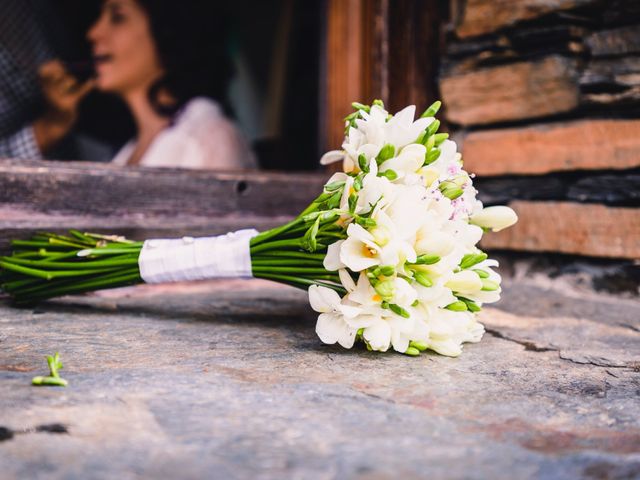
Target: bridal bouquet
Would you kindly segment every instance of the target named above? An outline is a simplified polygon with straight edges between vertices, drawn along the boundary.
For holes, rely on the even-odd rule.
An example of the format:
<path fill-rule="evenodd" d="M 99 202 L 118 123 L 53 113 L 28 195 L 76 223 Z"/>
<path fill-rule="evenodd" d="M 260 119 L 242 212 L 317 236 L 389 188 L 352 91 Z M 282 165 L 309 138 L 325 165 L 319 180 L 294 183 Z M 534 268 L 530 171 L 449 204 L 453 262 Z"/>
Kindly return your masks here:
<path fill-rule="evenodd" d="M 517 217 L 511 208 L 501 206 L 485 207 L 477 200 L 472 178 L 463 168 L 461 157 L 447 133 L 438 133 L 439 121 L 434 118 L 441 104 L 437 101 L 416 120 L 414 105 L 391 116 L 379 100 L 370 105 L 353 103 L 355 111 L 346 118 L 346 137 L 341 150 L 325 154 L 320 163 L 342 162 L 343 172 L 335 173 L 324 186 L 322 193 L 293 221 L 262 233 L 252 230 L 243 230 L 216 237 L 147 240 L 140 243 L 116 236 L 94 234 L 72 230 L 67 236 L 41 232 L 29 240 L 13 240 L 13 255 L 0 258 L 0 285 L 19 303 L 30 303 L 57 296 L 135 284 L 227 277 L 251 277 L 267 279 L 308 290 L 310 307 L 319 313 L 316 328 L 317 335 L 325 343 L 350 348 L 358 341 L 374 352 L 392 350 L 413 356 L 427 349 L 449 356 L 459 356 L 463 342 L 479 342 L 485 328 L 475 319 L 483 304 L 499 300 L 501 278 L 494 269 L 499 264 L 476 247 L 485 230 L 497 231 L 516 223 Z"/>

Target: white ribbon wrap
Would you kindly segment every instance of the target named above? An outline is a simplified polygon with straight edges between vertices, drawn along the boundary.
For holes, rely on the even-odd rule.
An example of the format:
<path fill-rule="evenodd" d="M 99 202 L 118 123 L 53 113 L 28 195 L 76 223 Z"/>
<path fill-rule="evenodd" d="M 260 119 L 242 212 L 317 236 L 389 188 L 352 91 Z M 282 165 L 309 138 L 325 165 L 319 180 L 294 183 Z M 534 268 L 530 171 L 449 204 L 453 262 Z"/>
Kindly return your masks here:
<path fill-rule="evenodd" d="M 224 278 L 247 278 L 252 277 L 250 249 L 250 239 L 259 233 L 253 229 L 247 229 L 228 233 L 224 235 L 212 237 L 184 237 L 180 239 L 152 239 L 145 241 L 138 260 L 141 277 L 147 283 L 156 283 Z"/>

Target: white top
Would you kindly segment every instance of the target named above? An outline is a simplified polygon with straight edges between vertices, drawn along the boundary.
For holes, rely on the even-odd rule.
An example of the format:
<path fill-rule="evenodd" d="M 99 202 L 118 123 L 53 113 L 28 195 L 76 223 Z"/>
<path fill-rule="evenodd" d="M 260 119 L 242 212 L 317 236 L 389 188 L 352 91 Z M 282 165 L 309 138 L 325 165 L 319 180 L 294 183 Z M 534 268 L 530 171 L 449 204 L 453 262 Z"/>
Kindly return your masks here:
<path fill-rule="evenodd" d="M 212 100 L 204 97 L 196 97 L 188 102 L 176 115 L 172 125 L 159 132 L 143 155 L 139 165 L 149 167 L 199 169 L 215 169 L 232 170 L 257 168 L 255 158 L 236 127 L 224 116 L 218 104 Z M 131 139 L 117 154 L 111 162 L 117 165 L 126 165 L 136 146 L 135 139 Z"/>

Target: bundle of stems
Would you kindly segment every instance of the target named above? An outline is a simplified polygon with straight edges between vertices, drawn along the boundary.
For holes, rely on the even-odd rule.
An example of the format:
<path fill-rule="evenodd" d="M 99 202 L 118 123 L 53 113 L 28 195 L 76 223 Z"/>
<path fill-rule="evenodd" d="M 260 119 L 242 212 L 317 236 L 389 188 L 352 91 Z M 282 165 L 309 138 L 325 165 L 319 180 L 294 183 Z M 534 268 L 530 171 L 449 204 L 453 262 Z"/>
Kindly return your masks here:
<path fill-rule="evenodd" d="M 44 232 L 37 233 L 28 240 L 12 240 L 12 256 L 0 257 L 0 288 L 11 295 L 17 304 L 29 304 L 54 297 L 144 283 L 139 270 L 138 259 L 144 242 L 130 240 L 120 236 L 107 235 L 70 230 L 67 235 Z M 321 195 L 299 216 L 289 223 L 261 233 L 251 239 L 250 248 L 253 277 L 266 279 L 304 289 L 314 284 L 328 287 L 344 294 L 337 272 L 329 272 L 323 266 L 327 245 L 346 237 L 344 229 L 335 222 L 340 216 L 333 210 L 321 210 L 320 206 L 325 198 Z"/>

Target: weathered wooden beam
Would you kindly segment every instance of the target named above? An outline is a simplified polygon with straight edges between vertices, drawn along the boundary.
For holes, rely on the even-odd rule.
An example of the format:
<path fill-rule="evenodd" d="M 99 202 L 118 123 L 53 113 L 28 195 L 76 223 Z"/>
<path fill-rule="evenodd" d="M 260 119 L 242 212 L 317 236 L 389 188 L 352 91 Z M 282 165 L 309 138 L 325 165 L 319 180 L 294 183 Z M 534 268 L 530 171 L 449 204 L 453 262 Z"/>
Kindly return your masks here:
<path fill-rule="evenodd" d="M 439 81 L 443 100 L 447 107 L 447 119 L 454 123 L 464 125 L 477 125 L 539 117 L 570 111 L 579 105 L 579 90 L 576 79 L 577 74 L 575 61 L 555 55 L 533 62 L 520 62 L 488 68 L 452 76 L 446 76 Z"/>
<path fill-rule="evenodd" d="M 640 25 L 633 25 L 614 29 L 597 32 L 587 37 L 585 41 L 593 56 L 607 56 L 614 55 L 635 54 L 640 53 Z"/>
<path fill-rule="evenodd" d="M 34 230 L 63 230 L 74 228 L 126 234 L 136 238 L 162 235 L 205 234 L 217 234 L 234 229 L 252 227 L 263 229 L 282 223 L 302 210 L 320 193 L 327 174 L 297 174 L 242 172 L 216 172 L 139 168 L 121 168 L 103 164 L 76 162 L 44 162 L 0 160 L 0 250 L 6 250 L 9 239 L 30 234 Z"/>
<path fill-rule="evenodd" d="M 446 60 L 465 58 L 471 57 L 472 63 L 460 66 L 456 65 L 452 67 L 458 72 L 474 65 L 483 65 L 490 61 L 505 58 L 509 56 L 520 57 L 540 55 L 579 53 L 585 50 L 581 45 L 582 40 L 590 31 L 582 26 L 560 23 L 562 24 L 548 24 L 532 26 L 522 29 L 514 29 L 491 35 L 461 40 L 452 40 L 446 46 Z"/>
<path fill-rule="evenodd" d="M 520 0 L 516 1 L 510 0 L 467 0 L 465 5 L 461 10 L 461 19 L 455 29 L 456 34 L 461 38 L 465 38 L 490 33 L 502 28 L 513 25 L 521 21 L 534 19 L 556 11 L 566 10 L 595 3 L 595 0 Z"/>
<path fill-rule="evenodd" d="M 610 106 L 614 105 L 624 108 L 640 105 L 640 57 L 631 55 L 630 56 L 606 58 L 592 58 L 581 73 L 579 80 L 580 88 L 582 92 L 581 102 L 588 105 Z"/>
<path fill-rule="evenodd" d="M 464 137 L 462 148 L 463 156 L 467 170 L 481 175 L 540 174 L 556 171 L 595 169 L 627 169 L 640 166 L 640 120 L 594 120 L 545 124 L 528 127 L 500 129 L 473 132 Z"/>
<path fill-rule="evenodd" d="M 622 205 L 640 207 L 640 174 L 627 174 L 625 175 L 601 175 L 593 177 L 588 177 L 580 179 L 569 186 L 566 197 L 567 199 L 580 202 L 587 201 L 615 205 L 615 204 Z"/>
<path fill-rule="evenodd" d="M 542 202 L 514 201 L 509 205 L 518 213 L 519 221 L 515 226 L 497 233 L 486 234 L 480 243 L 483 249 L 499 249 L 562 253 L 615 258 L 640 258 L 640 210 L 636 208 L 608 207 L 599 205 L 564 202 Z"/>
<path fill-rule="evenodd" d="M 633 86 L 640 85 L 640 57 L 636 56 L 627 56 L 619 58 L 597 58 L 591 59 L 582 72 L 579 79 L 580 86 L 584 89 L 611 84 L 622 86 Z"/>
<path fill-rule="evenodd" d="M 32 162 L 13 160 L 0 160 L 0 203 L 20 205 L 27 205 L 36 210 L 78 214 L 87 213 L 113 216 L 126 214 L 157 215 L 165 214 L 174 215 L 220 216 L 235 212 L 267 216 L 277 214 L 283 215 L 294 214 L 304 207 L 319 193 L 326 176 L 322 174 L 235 172 L 214 172 L 172 169 L 122 168 L 104 164 L 77 162 Z"/>
<path fill-rule="evenodd" d="M 617 175 L 609 174 L 593 174 L 586 172 L 569 172 L 535 176 L 478 177 L 474 181 L 474 185 L 479 191 L 478 198 L 486 205 L 506 204 L 514 200 L 550 200 L 563 201 L 568 200 L 585 203 L 596 203 L 613 206 L 627 206 L 640 207 L 640 174 L 625 172 Z"/>

